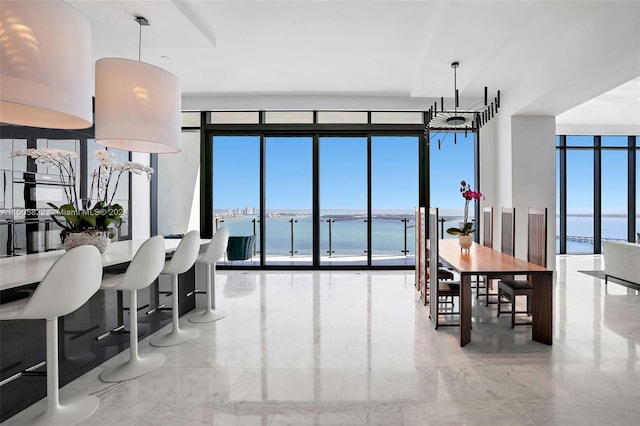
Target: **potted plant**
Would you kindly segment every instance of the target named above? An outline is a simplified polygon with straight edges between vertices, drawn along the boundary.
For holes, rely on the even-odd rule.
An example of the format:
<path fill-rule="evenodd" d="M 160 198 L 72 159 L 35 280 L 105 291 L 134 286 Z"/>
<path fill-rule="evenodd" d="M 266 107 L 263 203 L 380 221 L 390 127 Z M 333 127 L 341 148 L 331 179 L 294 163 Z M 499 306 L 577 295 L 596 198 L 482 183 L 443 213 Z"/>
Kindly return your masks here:
<path fill-rule="evenodd" d="M 471 190 L 470 185 L 463 180 L 461 183 L 460 193 L 465 200 L 464 213 L 462 228 L 451 227 L 446 230 L 447 233 L 453 235 L 458 235 L 459 243 L 462 249 L 470 249 L 472 242 L 472 238 L 471 234 L 475 231 L 473 228 L 473 222 L 468 221 L 468 212 L 470 201 L 475 200 L 485 199 L 485 197 L 482 193 Z"/>
<path fill-rule="evenodd" d="M 116 229 L 122 225 L 122 215 L 126 212 L 122 206 L 114 202 L 120 179 L 123 173 L 145 174 L 149 180 L 153 172 L 153 168 L 133 162 L 116 163 L 116 154 L 102 149 L 94 151 L 99 163 L 96 170 L 91 174 L 92 180 L 90 193 L 88 199 L 81 200 L 77 192 L 77 180 L 72 158 L 77 156 L 76 152 L 57 149 L 28 149 L 24 151 L 15 151 L 11 153 L 12 157 L 27 156 L 34 159 L 36 163 L 49 165 L 58 170 L 60 180 L 66 199 L 66 203 L 59 206 L 52 203 L 46 203 L 56 211 L 50 217 L 62 228 L 61 235 L 64 247 L 68 250 L 76 246 L 87 244 L 95 245 L 103 254 L 106 249 L 110 239 L 114 237 Z"/>

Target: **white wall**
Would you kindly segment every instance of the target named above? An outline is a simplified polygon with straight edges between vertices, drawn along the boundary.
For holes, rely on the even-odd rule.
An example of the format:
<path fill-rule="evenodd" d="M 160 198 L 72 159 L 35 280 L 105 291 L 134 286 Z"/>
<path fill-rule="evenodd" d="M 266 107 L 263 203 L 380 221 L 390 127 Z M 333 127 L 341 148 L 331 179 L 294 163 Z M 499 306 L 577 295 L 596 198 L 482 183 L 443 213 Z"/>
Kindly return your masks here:
<path fill-rule="evenodd" d="M 526 260 L 527 254 L 527 212 L 529 207 L 540 208 L 547 208 L 547 215 L 548 230 L 547 238 L 548 268 L 555 268 L 555 202 L 556 198 L 555 157 L 555 117 L 543 116 L 516 116 L 511 116 L 512 178 L 512 204 L 516 209 L 516 256 Z"/>
<path fill-rule="evenodd" d="M 623 125 L 609 124 L 589 124 L 574 123 L 570 124 L 556 124 L 556 133 L 559 135 L 618 135 L 623 136 L 636 135 L 640 135 L 640 125 L 632 124 Z M 640 121 L 640 111 L 638 115 Z"/>
<path fill-rule="evenodd" d="M 486 198 L 482 206 L 494 206 L 494 248 L 501 249 L 501 225 L 500 208 L 505 207 L 516 207 L 516 256 L 522 259 L 527 259 L 527 211 L 529 207 L 548 209 L 548 268 L 555 268 L 555 202 L 556 198 L 555 157 L 555 117 L 539 116 L 512 115 L 507 112 L 501 111 L 497 118 L 482 128 L 480 137 L 481 189 Z"/>
<path fill-rule="evenodd" d="M 498 161 L 497 140 L 497 121 L 494 117 L 494 119 L 481 128 L 479 139 L 480 187 L 477 189 L 485 195 L 486 199 L 480 202 L 480 212 L 485 207 L 494 207 L 494 230 L 493 235 L 494 247 L 499 248 L 500 234 L 500 225 L 499 218 L 500 204 L 498 175 L 496 171 L 500 166 Z M 484 227 L 480 226 L 480 241 L 484 240 Z"/>
<path fill-rule="evenodd" d="M 183 234 L 191 230 L 199 230 L 199 180 L 200 156 L 200 131 L 182 132 L 182 151 L 174 154 L 160 154 L 158 160 L 158 235 Z M 194 211 L 196 207 L 198 211 Z"/>
<path fill-rule="evenodd" d="M 483 202 L 483 206 L 494 206 L 494 229 L 493 240 L 495 249 L 501 249 L 501 207 L 513 207 L 512 190 L 512 168 L 511 123 L 510 114 L 506 111 L 501 111 L 494 119 L 481 129 L 480 142 L 481 140 L 480 155 L 481 191 L 488 198 Z"/>
<path fill-rule="evenodd" d="M 150 237 L 150 182 L 143 176 L 131 174 L 130 178 L 132 190 L 131 196 L 132 222 L 132 239 L 145 239 Z M 132 161 L 146 165 L 150 165 L 150 154 L 134 153 L 132 155 Z M 151 179 L 157 179 L 156 173 L 154 173 Z"/>

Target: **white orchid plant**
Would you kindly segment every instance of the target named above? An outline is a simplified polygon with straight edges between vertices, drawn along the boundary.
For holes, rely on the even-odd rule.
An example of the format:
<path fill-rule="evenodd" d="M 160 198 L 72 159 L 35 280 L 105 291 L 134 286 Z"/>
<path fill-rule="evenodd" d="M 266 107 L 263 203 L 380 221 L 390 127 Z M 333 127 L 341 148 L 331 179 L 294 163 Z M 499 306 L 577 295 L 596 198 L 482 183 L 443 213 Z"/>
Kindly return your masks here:
<path fill-rule="evenodd" d="M 153 172 L 152 168 L 138 163 L 127 161 L 123 163 L 116 163 L 116 155 L 112 152 L 100 149 L 95 151 L 99 164 L 96 170 L 91 174 L 92 182 L 88 200 L 83 201 L 78 196 L 76 184 L 77 180 L 73 159 L 77 156 L 76 152 L 57 149 L 43 148 L 45 149 L 28 149 L 24 151 L 12 151 L 11 156 L 16 157 L 23 156 L 33 158 L 36 163 L 48 165 L 57 168 L 67 203 L 59 206 L 49 202 L 48 205 L 57 211 L 51 215 L 52 219 L 68 233 L 90 230 L 108 231 L 111 238 L 115 233 L 115 229 L 122 225 L 122 216 L 125 211 L 122 206 L 114 202 L 120 179 L 123 173 L 145 174 L 149 181 Z"/>

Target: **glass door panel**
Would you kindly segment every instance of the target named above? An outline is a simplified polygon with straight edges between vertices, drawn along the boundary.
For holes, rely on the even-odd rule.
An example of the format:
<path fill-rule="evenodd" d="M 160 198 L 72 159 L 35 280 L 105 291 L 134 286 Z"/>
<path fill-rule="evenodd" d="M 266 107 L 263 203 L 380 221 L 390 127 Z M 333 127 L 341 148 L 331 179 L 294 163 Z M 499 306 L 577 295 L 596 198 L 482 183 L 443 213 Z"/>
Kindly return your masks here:
<path fill-rule="evenodd" d="M 602 149 L 601 160 L 601 168 L 602 172 L 601 183 L 601 201 L 602 205 L 601 228 L 601 234 L 602 240 L 614 240 L 627 241 L 628 237 L 628 183 L 628 150 L 620 150 Z M 622 142 L 626 143 L 626 138 L 622 138 Z M 607 141 L 607 136 L 602 138 Z"/>
<path fill-rule="evenodd" d="M 320 253 L 322 265 L 367 265 L 367 259 L 367 153 L 367 137 L 321 137 L 320 142 L 320 156 L 319 160 L 320 180 Z"/>
<path fill-rule="evenodd" d="M 640 149 L 638 149 L 635 154 L 636 156 L 636 216 L 635 218 L 636 224 L 635 228 L 636 232 L 636 242 L 640 244 Z M 637 146 L 640 146 L 640 136 L 636 136 L 636 142 Z"/>
<path fill-rule="evenodd" d="M 313 198 L 313 142 L 312 137 L 266 137 L 265 142 L 265 199 L 266 205 L 265 236 L 266 265 L 312 265 L 313 235 L 312 206 Z"/>
<path fill-rule="evenodd" d="M 371 138 L 371 147 L 372 225 L 371 240 L 373 265 L 415 265 L 415 209 L 418 204 L 418 137 L 412 136 L 376 136 Z"/>
<path fill-rule="evenodd" d="M 440 232 L 441 238 L 458 238 L 445 232 L 450 227 L 460 228 L 463 226 L 464 209 L 465 201 L 460 192 L 461 181 L 468 183 L 472 190 L 478 191 L 474 178 L 474 146 L 475 138 L 473 133 L 459 133 L 454 137 L 453 133 L 431 135 L 431 142 L 429 146 L 430 176 L 430 206 L 439 208 L 440 221 Z M 469 203 L 469 220 L 475 221 L 474 214 L 474 205 Z"/>
<path fill-rule="evenodd" d="M 244 264 L 259 265 L 259 251 L 260 243 L 259 239 L 260 171 L 260 136 L 213 136 L 213 199 L 215 230 L 226 225 L 232 237 L 254 237 L 255 244 L 251 254 L 246 254 L 247 259 L 230 261 L 225 257 L 226 262 L 232 264 Z M 237 241 L 241 239 L 232 239 Z"/>
<path fill-rule="evenodd" d="M 577 150 L 567 149 L 566 183 L 567 203 L 567 254 L 594 253 L 594 170 L 594 152 L 590 150 Z"/>

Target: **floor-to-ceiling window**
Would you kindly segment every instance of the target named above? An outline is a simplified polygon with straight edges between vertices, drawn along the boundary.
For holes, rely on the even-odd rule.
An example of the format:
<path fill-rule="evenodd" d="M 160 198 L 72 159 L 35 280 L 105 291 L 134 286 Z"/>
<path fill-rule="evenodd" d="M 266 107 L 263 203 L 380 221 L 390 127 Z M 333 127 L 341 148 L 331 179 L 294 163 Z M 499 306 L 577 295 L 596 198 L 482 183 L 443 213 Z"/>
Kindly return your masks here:
<path fill-rule="evenodd" d="M 594 237 L 594 157 L 593 138 L 581 136 L 567 136 L 567 146 L 575 149 L 567 148 L 567 175 L 566 179 L 567 207 L 566 218 L 567 228 L 567 253 L 593 253 Z M 585 147 L 590 147 L 590 149 L 581 149 Z"/>
<path fill-rule="evenodd" d="M 473 133 L 460 133 L 456 134 L 450 133 L 435 133 L 431 135 L 429 147 L 430 177 L 430 205 L 439 208 L 440 224 L 440 233 L 442 238 L 456 238 L 446 233 L 446 229 L 453 227 L 460 228 L 463 221 L 465 201 L 460 192 L 461 182 L 465 181 L 475 191 L 479 190 L 475 181 L 474 151 L 475 137 Z M 469 220 L 474 220 L 474 204 L 469 205 Z"/>
<path fill-rule="evenodd" d="M 602 205 L 601 222 L 601 239 L 626 241 L 628 222 L 627 209 L 629 200 L 627 196 L 628 188 L 628 162 L 629 152 L 627 148 L 628 138 L 624 136 L 601 136 L 602 151 L 601 156 L 601 201 Z"/>
<path fill-rule="evenodd" d="M 261 224 L 259 217 L 260 193 L 260 136 L 214 136 L 213 141 L 213 181 L 217 183 L 213 189 L 213 203 L 215 230 L 225 225 L 229 230 L 230 236 L 255 236 L 252 258 L 244 260 L 238 260 L 238 262 L 257 264 L 260 233 L 259 228 Z"/>
<path fill-rule="evenodd" d="M 635 199 L 636 205 L 635 210 L 636 214 L 635 223 L 636 242 L 640 243 L 640 173 L 638 172 L 638 168 L 640 165 L 640 136 L 636 136 L 635 140 L 636 142 L 636 161 L 635 159 L 636 175 L 635 185 L 636 193 Z"/>
<path fill-rule="evenodd" d="M 264 219 L 266 261 L 268 265 L 294 264 L 299 265 L 311 265 L 313 251 L 313 151 L 312 138 L 307 136 L 267 137 L 265 141 L 265 185 L 266 215 Z"/>
<path fill-rule="evenodd" d="M 562 201 L 562 194 L 559 177 L 561 173 L 561 170 L 564 170 L 562 164 L 564 153 L 562 156 L 560 150 L 556 150 L 555 162 L 556 176 L 556 193 L 555 216 L 555 222 L 556 236 L 555 240 L 556 252 L 560 253 L 561 249 L 560 244 L 560 238 L 561 231 L 560 222 L 560 208 Z M 556 135 L 556 146 L 560 146 L 560 137 Z"/>
<path fill-rule="evenodd" d="M 640 147 L 635 136 L 568 136 L 557 137 L 557 184 L 558 194 L 564 194 L 564 199 L 558 196 L 557 229 L 566 229 L 566 235 L 558 234 L 557 252 L 562 253 L 601 253 L 603 240 L 624 240 L 635 241 L 640 219 L 640 205 L 638 199 L 638 184 L 640 177 L 637 166 L 640 155 Z"/>
<path fill-rule="evenodd" d="M 418 193 L 418 137 L 374 136 L 371 140 L 371 230 L 372 263 L 377 265 L 402 264 L 415 264 L 415 210 Z"/>
<path fill-rule="evenodd" d="M 254 236 L 256 243 L 251 259 L 226 264 L 262 267 L 412 267 L 415 263 L 415 209 L 427 198 L 430 189 L 423 186 L 421 169 L 428 171 L 423 113 L 400 113 L 313 111 L 253 112 L 210 112 L 203 126 L 205 133 L 202 150 L 203 167 L 214 170 L 208 179 L 212 194 L 211 209 L 205 200 L 201 206 L 203 236 L 221 226 L 228 226 L 232 236 Z M 459 192 L 460 181 L 464 179 L 475 188 L 474 136 L 461 134 L 444 149 L 448 156 L 432 153 L 438 171 L 433 173 L 431 191 L 451 193 L 456 199 L 449 207 L 460 212 L 451 216 L 461 220 L 464 201 Z M 451 175 L 451 185 L 443 183 Z M 435 203 L 444 201 L 436 196 Z"/>
<path fill-rule="evenodd" d="M 320 257 L 322 265 L 338 265 L 342 264 L 367 265 L 367 214 L 368 210 L 367 191 L 368 186 L 367 143 L 367 137 L 320 137 L 319 142 L 320 247 Z"/>

